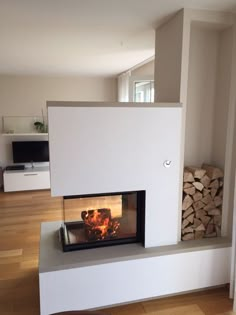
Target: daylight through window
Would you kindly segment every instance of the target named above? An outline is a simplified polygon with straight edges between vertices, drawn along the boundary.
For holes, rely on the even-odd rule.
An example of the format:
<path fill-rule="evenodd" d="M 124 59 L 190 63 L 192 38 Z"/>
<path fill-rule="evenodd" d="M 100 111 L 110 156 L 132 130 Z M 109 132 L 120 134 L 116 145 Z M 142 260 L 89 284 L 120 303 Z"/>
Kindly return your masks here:
<path fill-rule="evenodd" d="M 134 84 L 134 102 L 154 102 L 154 81 L 152 80 L 146 80 L 144 81 L 135 81 Z"/>

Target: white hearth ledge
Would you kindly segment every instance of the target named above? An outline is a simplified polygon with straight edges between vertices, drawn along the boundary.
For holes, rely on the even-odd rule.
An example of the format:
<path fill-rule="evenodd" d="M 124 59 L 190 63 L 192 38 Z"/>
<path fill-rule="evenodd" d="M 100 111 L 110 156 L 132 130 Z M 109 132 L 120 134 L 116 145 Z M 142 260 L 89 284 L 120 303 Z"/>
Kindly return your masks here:
<path fill-rule="evenodd" d="M 58 240 L 58 232 L 61 222 L 42 223 L 41 234 L 39 267 L 40 303 L 41 315 L 46 315 L 62 311 L 93 309 L 173 294 L 226 284 L 229 282 L 230 274 L 231 241 L 225 238 L 207 240 L 182 242 L 176 245 L 149 248 L 145 248 L 138 244 L 122 245 L 63 253 Z"/>
<path fill-rule="evenodd" d="M 172 245 L 149 248 L 145 248 L 139 243 L 123 245 L 119 245 L 85 250 L 71 251 L 72 252 L 63 253 L 59 242 L 59 228 L 62 222 L 58 221 L 56 222 L 51 222 L 43 223 L 41 227 L 40 255 L 39 268 L 40 273 L 65 269 L 72 268 L 85 267 L 103 264 L 139 259 L 182 253 L 228 247 L 231 247 L 231 239 L 224 237 L 220 238 L 204 239 L 192 241 L 179 242 L 178 244 Z"/>

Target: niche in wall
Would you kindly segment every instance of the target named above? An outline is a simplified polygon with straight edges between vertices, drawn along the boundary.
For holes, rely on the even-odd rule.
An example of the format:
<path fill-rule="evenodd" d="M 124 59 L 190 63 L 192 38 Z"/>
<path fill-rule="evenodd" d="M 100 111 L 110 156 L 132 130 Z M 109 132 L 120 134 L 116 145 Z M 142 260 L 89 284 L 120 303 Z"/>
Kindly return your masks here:
<path fill-rule="evenodd" d="M 229 92 L 231 72 L 232 46 L 232 28 L 220 29 L 213 29 L 210 24 L 202 23 L 192 23 L 190 37 L 189 71 L 188 78 L 187 103 L 185 140 L 185 165 L 200 165 L 204 163 L 214 164 L 224 170 L 225 158 L 226 136 L 229 100 Z"/>
<path fill-rule="evenodd" d="M 203 163 L 206 163 L 218 167 L 224 171 L 226 163 L 226 150 L 228 119 L 230 96 L 230 87 L 232 63 L 232 50 L 233 36 L 232 27 L 210 23 L 196 22 L 192 22 L 190 30 L 189 64 L 188 75 L 186 118 L 184 164 L 197 166 L 201 167 Z M 230 221 L 232 216 L 229 212 L 227 205 L 223 201 L 222 215 L 223 213 L 222 231 L 222 235 L 227 235 L 231 229 Z"/>

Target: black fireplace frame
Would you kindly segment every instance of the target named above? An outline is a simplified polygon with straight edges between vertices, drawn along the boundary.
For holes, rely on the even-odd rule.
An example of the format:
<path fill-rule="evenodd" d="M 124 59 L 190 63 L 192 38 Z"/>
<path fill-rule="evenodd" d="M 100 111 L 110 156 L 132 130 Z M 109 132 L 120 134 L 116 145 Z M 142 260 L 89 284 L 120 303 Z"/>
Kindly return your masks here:
<path fill-rule="evenodd" d="M 84 243 L 76 244 L 66 244 L 65 237 L 65 231 L 64 226 L 79 225 L 84 223 L 80 222 L 64 222 L 59 231 L 63 252 L 68 252 L 78 250 L 95 248 L 111 246 L 125 244 L 136 243 L 140 243 L 144 244 L 145 230 L 145 208 L 146 190 L 140 190 L 138 191 L 133 191 L 117 192 L 94 194 L 79 195 L 65 196 L 63 198 L 63 204 L 65 199 L 69 199 L 84 198 L 105 196 L 124 195 L 134 193 L 136 193 L 137 199 L 137 206 L 136 227 L 137 225 L 136 237 L 124 238 L 119 239 L 101 240 L 93 242 Z"/>

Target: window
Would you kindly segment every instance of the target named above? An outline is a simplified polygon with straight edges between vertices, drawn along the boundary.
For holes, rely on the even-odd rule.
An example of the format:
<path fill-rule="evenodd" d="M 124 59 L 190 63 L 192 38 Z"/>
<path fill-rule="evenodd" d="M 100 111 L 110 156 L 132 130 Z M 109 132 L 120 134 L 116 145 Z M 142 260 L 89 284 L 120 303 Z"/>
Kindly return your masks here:
<path fill-rule="evenodd" d="M 134 91 L 133 96 L 134 102 L 154 102 L 154 81 L 152 80 L 144 80 L 140 81 L 134 81 Z"/>

